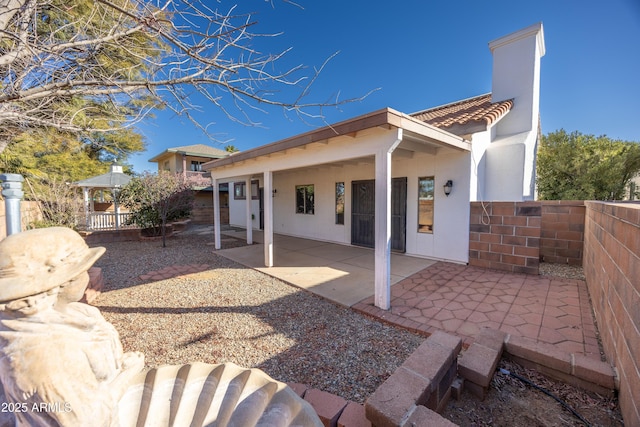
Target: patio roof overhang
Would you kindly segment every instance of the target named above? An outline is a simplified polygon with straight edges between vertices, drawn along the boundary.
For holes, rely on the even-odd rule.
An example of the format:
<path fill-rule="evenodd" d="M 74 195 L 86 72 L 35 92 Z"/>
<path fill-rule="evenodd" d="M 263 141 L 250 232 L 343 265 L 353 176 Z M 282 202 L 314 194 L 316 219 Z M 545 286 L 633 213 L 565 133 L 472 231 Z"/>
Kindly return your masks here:
<path fill-rule="evenodd" d="M 355 138 L 359 132 L 375 128 L 403 130 L 403 140 L 398 148 L 411 151 L 429 152 L 434 154 L 441 148 L 448 148 L 459 151 L 471 151 L 471 143 L 462 137 L 455 135 L 390 108 L 386 108 L 331 125 L 275 142 L 251 149 L 233 154 L 225 158 L 213 160 L 202 165 L 203 170 L 210 171 L 217 169 L 224 169 L 231 170 L 236 166 L 248 161 L 279 154 L 291 149 L 302 148 L 306 145 L 316 143 L 323 143 L 341 136 L 348 136 Z M 371 147 L 371 151 L 364 148 L 360 152 L 361 156 L 371 155 L 375 147 Z M 336 160 L 339 160 L 340 152 L 336 152 Z"/>

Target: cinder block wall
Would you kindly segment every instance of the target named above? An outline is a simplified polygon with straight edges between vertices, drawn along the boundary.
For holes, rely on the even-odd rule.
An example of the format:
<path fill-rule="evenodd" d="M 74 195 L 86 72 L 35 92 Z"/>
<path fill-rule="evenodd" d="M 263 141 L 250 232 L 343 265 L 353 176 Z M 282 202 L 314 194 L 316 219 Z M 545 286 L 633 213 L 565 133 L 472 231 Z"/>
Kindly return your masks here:
<path fill-rule="evenodd" d="M 619 379 L 619 399 L 625 425 L 640 425 L 640 203 L 613 203 L 586 201 L 585 243 L 584 250 L 584 270 L 587 284 L 605 352 L 609 361 L 616 367 Z"/>
<path fill-rule="evenodd" d="M 541 202 L 471 202 L 469 265 L 520 273 L 539 274 L 541 223 Z"/>
<path fill-rule="evenodd" d="M 585 210 L 584 201 L 541 201 L 542 213 L 542 224 L 540 244 L 540 261 L 573 265 L 582 265 L 583 258 Z"/>
<path fill-rule="evenodd" d="M 214 222 L 214 216 L 212 194 L 204 192 L 198 192 L 195 197 L 193 209 L 191 216 L 192 223 L 197 224 L 201 224 L 212 225 Z M 229 224 L 229 207 L 221 207 L 220 210 L 221 224 Z"/>

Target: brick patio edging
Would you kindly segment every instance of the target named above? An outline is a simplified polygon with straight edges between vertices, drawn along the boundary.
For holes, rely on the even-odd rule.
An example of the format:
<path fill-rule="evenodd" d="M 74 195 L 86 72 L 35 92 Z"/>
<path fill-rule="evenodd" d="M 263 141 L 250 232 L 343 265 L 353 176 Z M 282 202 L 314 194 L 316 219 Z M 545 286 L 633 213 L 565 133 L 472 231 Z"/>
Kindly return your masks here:
<path fill-rule="evenodd" d="M 560 351 L 548 344 L 541 344 L 529 339 L 510 335 L 498 330 L 485 328 L 476 337 L 466 352 L 462 353 L 462 339 L 437 330 L 427 338 L 383 384 L 369 397 L 364 405 L 348 401 L 338 396 L 297 383 L 287 384 L 300 396 L 311 404 L 325 426 L 340 427 L 388 427 L 416 425 L 452 427 L 457 425 L 441 416 L 451 396 L 457 399 L 464 388 L 481 400 L 486 396 L 499 360 L 502 355 L 527 367 L 564 382 L 609 396 L 613 395 L 616 381 L 614 371 L 610 365 L 584 356 Z"/>
<path fill-rule="evenodd" d="M 612 396 L 615 392 L 617 381 L 616 373 L 609 363 L 595 360 L 578 353 L 571 353 L 563 351 L 550 344 L 539 342 L 526 338 L 495 331 L 496 335 L 504 334 L 504 356 L 518 363 L 527 368 L 535 370 L 548 376 L 584 389 L 597 392 L 607 396 Z M 411 320 L 369 304 L 359 303 L 352 306 L 353 310 L 367 316 L 372 317 L 390 325 L 402 328 L 427 337 L 436 332 L 436 328 Z M 462 348 L 467 349 L 479 338 L 462 337 Z"/>

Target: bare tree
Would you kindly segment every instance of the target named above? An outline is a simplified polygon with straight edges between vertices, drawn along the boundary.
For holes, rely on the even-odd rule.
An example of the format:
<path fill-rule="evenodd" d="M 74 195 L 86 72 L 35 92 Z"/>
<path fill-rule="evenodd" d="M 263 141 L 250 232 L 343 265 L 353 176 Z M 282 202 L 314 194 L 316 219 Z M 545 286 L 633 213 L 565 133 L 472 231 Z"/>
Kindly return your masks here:
<path fill-rule="evenodd" d="M 162 234 L 162 246 L 166 248 L 166 227 L 168 222 L 178 219 L 187 218 L 191 215 L 194 199 L 194 192 L 181 174 L 176 174 L 165 171 L 161 171 L 156 174 L 145 173 L 141 176 L 135 177 L 119 192 L 118 199 L 121 205 L 129 209 L 134 223 L 143 228 L 151 229 L 153 232 Z"/>
<path fill-rule="evenodd" d="M 252 16 L 236 12 L 236 6 L 223 11 L 208 5 L 221 6 L 221 2 L 156 0 L 0 0 L 0 153 L 18 131 L 35 127 L 49 127 L 78 133 L 113 130 L 132 125 L 141 120 L 154 108 L 166 108 L 187 117 L 206 133 L 208 124 L 199 122 L 193 115 L 199 108 L 194 102 L 194 93 L 216 106 L 231 120 L 254 125 L 251 112 L 267 106 L 277 106 L 305 117 L 322 117 L 322 107 L 338 105 L 351 100 L 309 101 L 309 90 L 322 68 L 309 70 L 300 65 L 277 72 L 279 61 L 288 50 L 275 54 L 262 54 L 252 48 L 257 38 L 274 36 L 251 32 L 255 24 Z"/>

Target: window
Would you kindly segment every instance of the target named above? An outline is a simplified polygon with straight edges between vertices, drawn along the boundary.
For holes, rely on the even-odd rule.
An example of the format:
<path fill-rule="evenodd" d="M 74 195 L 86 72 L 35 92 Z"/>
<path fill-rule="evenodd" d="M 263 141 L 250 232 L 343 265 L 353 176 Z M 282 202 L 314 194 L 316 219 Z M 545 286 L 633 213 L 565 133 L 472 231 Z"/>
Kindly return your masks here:
<path fill-rule="evenodd" d="M 335 223 L 337 224 L 344 225 L 344 209 L 345 193 L 345 189 L 344 182 L 337 182 L 335 189 Z"/>
<path fill-rule="evenodd" d="M 163 170 L 168 171 L 170 171 L 170 163 L 168 160 L 164 162 L 163 166 Z"/>
<path fill-rule="evenodd" d="M 239 182 L 234 182 L 234 200 L 246 200 L 246 183 L 243 181 Z M 251 199 L 255 200 L 259 199 L 259 181 L 254 179 L 251 183 Z"/>
<path fill-rule="evenodd" d="M 191 161 L 190 166 L 190 171 L 198 171 L 198 172 L 202 170 L 201 167 L 205 162 L 199 161 Z"/>
<path fill-rule="evenodd" d="M 425 233 L 433 233 L 434 201 L 434 177 L 420 177 L 418 185 L 418 232 Z"/>
<path fill-rule="evenodd" d="M 296 197 L 296 213 L 305 214 L 314 214 L 314 185 L 301 185 L 295 187 Z"/>

